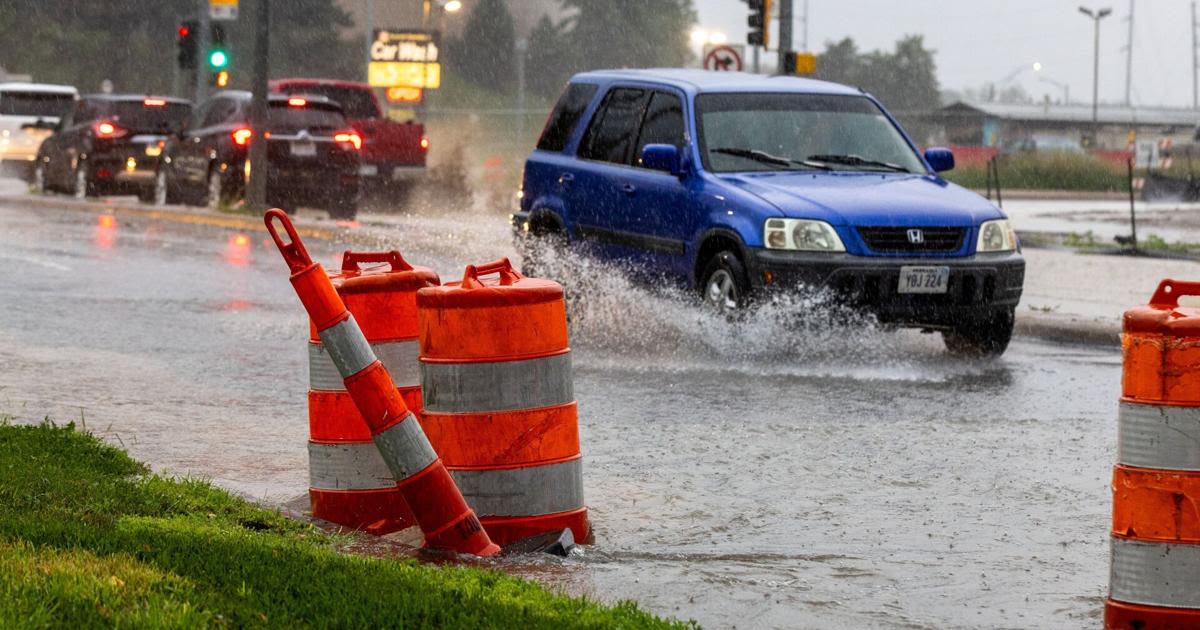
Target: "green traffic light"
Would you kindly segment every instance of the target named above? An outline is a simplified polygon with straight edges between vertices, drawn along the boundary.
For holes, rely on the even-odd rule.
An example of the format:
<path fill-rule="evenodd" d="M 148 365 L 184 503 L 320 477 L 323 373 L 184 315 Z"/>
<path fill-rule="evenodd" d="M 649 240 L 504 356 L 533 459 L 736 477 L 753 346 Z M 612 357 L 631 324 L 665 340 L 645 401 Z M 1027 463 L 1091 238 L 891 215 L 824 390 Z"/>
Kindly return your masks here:
<path fill-rule="evenodd" d="M 209 63 L 212 68 L 219 69 L 226 67 L 229 61 L 227 53 L 223 50 L 219 49 L 210 50 L 209 57 Z"/>

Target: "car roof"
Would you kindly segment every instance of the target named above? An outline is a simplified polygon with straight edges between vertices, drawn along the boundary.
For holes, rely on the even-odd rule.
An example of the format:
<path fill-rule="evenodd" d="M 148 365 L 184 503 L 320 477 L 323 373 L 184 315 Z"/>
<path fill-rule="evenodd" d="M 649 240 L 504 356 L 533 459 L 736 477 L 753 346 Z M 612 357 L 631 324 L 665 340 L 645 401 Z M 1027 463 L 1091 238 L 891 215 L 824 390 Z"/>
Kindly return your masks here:
<path fill-rule="evenodd" d="M 669 85 L 693 94 L 705 93 L 752 92 L 788 92 L 842 95 L 859 95 L 864 93 L 857 88 L 830 82 L 790 76 L 752 74 L 743 72 L 723 72 L 694 69 L 656 68 L 643 69 L 598 70 L 576 74 L 571 81 L 578 82 L 644 81 Z"/>
<path fill-rule="evenodd" d="M 171 104 L 191 105 L 190 101 L 182 98 L 167 96 L 161 96 L 149 94 L 117 94 L 98 93 L 84 95 L 80 98 L 88 100 L 95 101 L 126 102 L 143 101 L 147 99 L 159 99 Z"/>
<path fill-rule="evenodd" d="M 72 86 L 52 84 L 47 84 L 27 82 L 0 82 L 0 91 L 9 91 L 40 92 L 76 95 L 78 92 L 76 88 Z"/>
<path fill-rule="evenodd" d="M 369 91 L 373 88 L 367 83 L 334 79 L 312 78 L 285 78 L 272 80 L 268 83 L 273 90 L 284 85 L 311 86 L 329 86 L 333 87 L 359 89 Z"/>
<path fill-rule="evenodd" d="M 337 101 L 321 95 L 307 94 L 301 92 L 287 94 L 275 93 L 268 93 L 268 102 L 285 102 L 289 99 L 295 97 L 302 97 L 308 102 L 339 111 L 343 109 L 340 103 Z M 250 100 L 253 97 L 252 92 L 241 90 L 224 90 L 212 93 L 212 97 L 222 96 L 244 101 Z"/>

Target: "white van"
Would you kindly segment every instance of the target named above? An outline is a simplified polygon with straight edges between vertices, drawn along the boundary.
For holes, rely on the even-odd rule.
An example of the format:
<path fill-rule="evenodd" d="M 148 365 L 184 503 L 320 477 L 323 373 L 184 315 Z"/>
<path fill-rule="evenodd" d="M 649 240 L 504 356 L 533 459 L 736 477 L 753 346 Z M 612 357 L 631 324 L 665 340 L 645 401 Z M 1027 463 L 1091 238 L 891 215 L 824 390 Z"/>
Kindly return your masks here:
<path fill-rule="evenodd" d="M 73 106 L 78 97 L 77 89 L 70 86 L 30 83 L 0 82 L 0 170 L 7 174 L 17 174 L 27 179 L 32 172 L 40 144 L 50 134 L 62 115 Z"/>

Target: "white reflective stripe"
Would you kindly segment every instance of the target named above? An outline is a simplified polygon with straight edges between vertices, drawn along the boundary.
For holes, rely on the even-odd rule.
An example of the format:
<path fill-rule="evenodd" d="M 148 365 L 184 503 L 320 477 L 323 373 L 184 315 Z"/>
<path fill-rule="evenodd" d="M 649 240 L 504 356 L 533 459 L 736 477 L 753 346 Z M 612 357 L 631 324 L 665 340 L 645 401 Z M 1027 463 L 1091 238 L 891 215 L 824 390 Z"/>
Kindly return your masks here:
<path fill-rule="evenodd" d="M 388 371 L 397 387 L 415 387 L 420 385 L 419 343 L 415 340 L 410 340 L 370 344 L 373 351 Z M 308 346 L 309 360 L 310 388 L 314 390 L 327 391 L 345 391 L 343 379 L 323 345 L 310 342 Z"/>
<path fill-rule="evenodd" d="M 478 516 L 532 516 L 576 510 L 584 507 L 581 457 L 567 461 L 546 465 L 507 469 L 475 470 L 450 469 L 451 474 L 468 503 Z"/>
<path fill-rule="evenodd" d="M 433 413 L 480 412 L 539 408 L 565 404 L 574 401 L 570 352 L 552 356 L 518 361 L 475 363 L 421 363 L 421 378 L 424 408 Z"/>
<path fill-rule="evenodd" d="M 1200 545 L 1150 542 L 1113 537 L 1111 545 L 1111 566 L 1110 585 L 1111 597 L 1115 600 L 1129 603 L 1168 607 L 1200 609 Z"/>
<path fill-rule="evenodd" d="M 1200 471 L 1200 408 L 1151 405 L 1122 402 L 1119 407 L 1118 424 L 1118 463 L 1130 466 L 1156 469 Z"/>
<path fill-rule="evenodd" d="M 347 319 L 318 333 L 321 340 L 332 361 L 343 379 L 352 376 L 370 365 L 377 359 L 352 315 L 348 315 Z"/>
<path fill-rule="evenodd" d="M 317 489 L 332 490 L 361 490 L 395 488 L 395 480 L 374 443 L 320 443 L 310 442 L 308 446 L 309 458 L 310 487 Z"/>
<path fill-rule="evenodd" d="M 373 436 L 374 442 L 382 456 L 384 461 L 392 472 L 394 480 L 401 481 L 425 469 L 437 459 L 437 455 L 420 426 L 410 412 L 404 420 L 382 432 Z"/>

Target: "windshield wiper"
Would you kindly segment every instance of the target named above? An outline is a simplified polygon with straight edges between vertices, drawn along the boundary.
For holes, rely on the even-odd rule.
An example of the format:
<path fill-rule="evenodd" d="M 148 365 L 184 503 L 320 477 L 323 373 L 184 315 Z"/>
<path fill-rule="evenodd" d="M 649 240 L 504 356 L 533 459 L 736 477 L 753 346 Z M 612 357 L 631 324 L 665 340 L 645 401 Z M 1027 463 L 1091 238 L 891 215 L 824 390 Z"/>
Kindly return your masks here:
<path fill-rule="evenodd" d="M 797 165 L 824 170 L 831 170 L 830 166 L 809 160 L 796 160 L 788 157 L 778 156 L 759 150 L 728 147 L 722 147 L 708 150 L 711 152 L 749 159 L 758 162 L 783 167 Z"/>
<path fill-rule="evenodd" d="M 911 173 L 909 169 L 901 165 L 893 163 L 862 158 L 861 156 L 855 155 L 818 154 L 808 156 L 807 160 L 816 162 L 855 166 L 884 168 L 885 169 L 898 172 Z"/>

